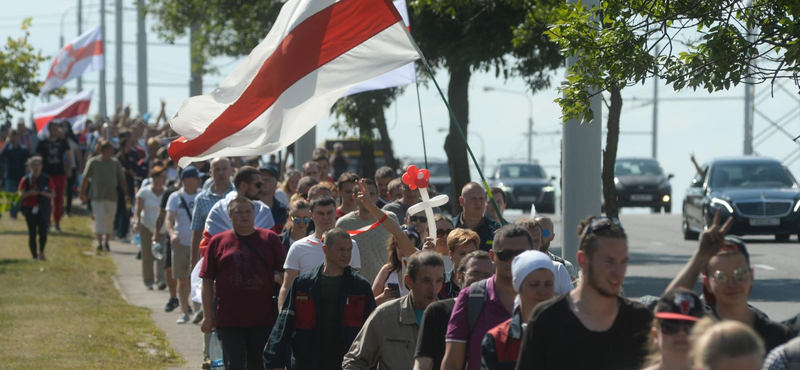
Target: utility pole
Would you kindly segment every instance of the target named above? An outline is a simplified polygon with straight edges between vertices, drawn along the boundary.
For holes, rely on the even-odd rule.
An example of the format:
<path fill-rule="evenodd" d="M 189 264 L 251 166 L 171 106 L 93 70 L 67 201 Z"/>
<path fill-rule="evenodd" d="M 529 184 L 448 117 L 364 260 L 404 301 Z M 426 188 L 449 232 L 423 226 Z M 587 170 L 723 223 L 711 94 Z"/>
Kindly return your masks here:
<path fill-rule="evenodd" d="M 145 0 L 137 0 L 137 83 L 138 109 L 140 116 L 148 112 L 147 57 L 145 18 Z"/>
<path fill-rule="evenodd" d="M 652 122 L 652 155 L 653 159 L 657 159 L 657 153 L 658 131 L 658 95 L 659 79 L 657 75 L 653 79 L 654 86 L 653 89 L 653 99 Z"/>
<path fill-rule="evenodd" d="M 77 27 L 78 35 L 82 35 L 82 0 L 77 0 Z M 77 79 L 77 91 L 80 92 L 82 91 L 82 78 L 80 75 Z"/>
<path fill-rule="evenodd" d="M 582 219 L 590 215 L 600 215 L 601 201 L 602 116 L 602 97 L 598 91 L 589 91 L 596 94 L 591 99 L 591 105 L 594 115 L 593 122 L 582 124 L 578 119 L 572 119 L 563 124 L 562 179 L 561 177 L 563 211 L 562 216 L 562 232 L 563 240 L 562 257 L 576 265 L 578 238 L 575 229 Z M 583 5 L 588 9 L 599 6 L 599 0 L 583 0 Z M 573 66 L 578 60 L 578 56 L 569 56 L 567 60 L 567 66 Z M 569 0 L 570 3 L 576 3 L 581 0 Z"/>
<path fill-rule="evenodd" d="M 195 45 L 196 41 L 196 33 L 199 32 L 199 24 L 195 23 L 190 29 L 189 43 L 190 51 L 190 75 L 189 92 L 190 96 L 202 95 L 202 83 L 203 79 L 202 72 L 203 65 L 199 54 L 201 49 Z"/>
<path fill-rule="evenodd" d="M 106 70 L 105 65 L 106 57 L 106 36 L 107 38 L 105 23 L 105 1 L 100 1 L 101 37 L 102 35 L 102 47 L 103 51 L 102 58 L 104 67 L 99 72 L 99 112 L 102 118 L 107 117 L 106 102 Z"/>
<path fill-rule="evenodd" d="M 527 155 L 529 164 L 533 162 L 532 154 L 533 152 L 533 139 L 534 135 L 533 130 L 533 124 L 532 111 L 529 116 L 528 125 L 528 151 Z"/>
<path fill-rule="evenodd" d="M 748 62 L 747 74 L 745 80 L 745 109 L 744 124 L 745 128 L 744 137 L 744 155 L 753 155 L 753 137 L 754 115 L 754 81 L 751 75 L 752 71 L 751 64 L 755 62 L 755 60 L 751 58 Z M 755 42 L 754 29 L 747 29 L 747 39 L 750 44 Z M 752 1 L 747 1 L 747 7 L 752 6 Z"/>
<path fill-rule="evenodd" d="M 123 21 L 123 13 L 122 0 L 116 0 L 115 15 L 115 69 L 115 104 L 123 104 L 123 75 L 122 77 L 123 69 L 123 35 L 122 31 Z"/>

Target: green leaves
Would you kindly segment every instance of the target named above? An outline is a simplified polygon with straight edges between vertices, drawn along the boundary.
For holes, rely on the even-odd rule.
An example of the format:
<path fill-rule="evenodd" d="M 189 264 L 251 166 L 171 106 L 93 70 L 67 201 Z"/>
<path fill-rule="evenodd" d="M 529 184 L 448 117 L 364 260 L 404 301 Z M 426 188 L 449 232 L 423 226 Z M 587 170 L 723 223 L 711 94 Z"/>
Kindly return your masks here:
<path fill-rule="evenodd" d="M 43 82 L 36 79 L 40 63 L 48 60 L 28 42 L 29 32 L 32 22 L 32 18 L 27 18 L 21 23 L 22 36 L 16 38 L 8 37 L 7 42 L 0 50 L 0 124 L 10 122 L 12 111 L 25 111 L 24 103 L 29 96 L 38 94 Z M 58 92 L 63 94 L 64 89 Z"/>

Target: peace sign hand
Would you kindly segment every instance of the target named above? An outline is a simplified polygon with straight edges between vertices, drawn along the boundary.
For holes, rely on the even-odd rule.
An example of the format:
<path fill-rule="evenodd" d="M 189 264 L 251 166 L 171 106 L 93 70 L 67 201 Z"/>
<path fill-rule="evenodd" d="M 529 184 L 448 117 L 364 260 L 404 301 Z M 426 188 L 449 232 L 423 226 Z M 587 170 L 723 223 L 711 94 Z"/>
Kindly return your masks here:
<path fill-rule="evenodd" d="M 729 231 L 733 224 L 733 217 L 729 216 L 723 225 L 721 222 L 721 211 L 719 208 L 715 215 L 712 225 L 707 228 L 700 236 L 700 244 L 698 253 L 708 258 L 712 257 L 720 250 L 724 243 L 725 234 Z"/>

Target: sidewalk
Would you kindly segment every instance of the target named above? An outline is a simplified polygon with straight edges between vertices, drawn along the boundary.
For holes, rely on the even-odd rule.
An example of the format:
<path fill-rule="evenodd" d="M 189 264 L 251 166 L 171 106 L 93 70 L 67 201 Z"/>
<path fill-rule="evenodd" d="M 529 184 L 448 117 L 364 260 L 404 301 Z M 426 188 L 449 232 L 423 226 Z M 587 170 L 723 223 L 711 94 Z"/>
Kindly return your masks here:
<path fill-rule="evenodd" d="M 151 317 L 158 327 L 165 331 L 172 347 L 180 353 L 187 362 L 183 368 L 170 368 L 170 370 L 201 370 L 202 361 L 203 337 L 199 326 L 191 323 L 180 325 L 175 323 L 180 313 L 180 309 L 176 308 L 173 312 L 167 313 L 164 308 L 169 298 L 168 290 L 160 291 L 148 291 L 144 285 L 141 276 L 141 261 L 136 259 L 138 247 L 130 243 L 123 243 L 116 241 L 110 241 L 110 256 L 118 268 L 116 281 L 125 299 L 130 303 L 137 306 L 149 308 L 152 312 Z"/>

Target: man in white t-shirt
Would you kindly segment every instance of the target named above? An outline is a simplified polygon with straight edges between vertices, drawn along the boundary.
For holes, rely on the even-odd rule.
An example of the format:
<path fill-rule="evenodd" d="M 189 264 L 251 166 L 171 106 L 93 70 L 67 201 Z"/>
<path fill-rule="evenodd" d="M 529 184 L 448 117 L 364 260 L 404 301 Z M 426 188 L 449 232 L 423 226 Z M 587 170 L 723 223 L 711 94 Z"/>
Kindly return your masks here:
<path fill-rule="evenodd" d="M 191 259 L 191 239 L 192 235 L 191 224 L 191 217 L 199 187 L 201 183 L 199 171 L 193 165 L 185 168 L 181 174 L 181 179 L 184 187 L 172 193 L 167 201 L 165 226 L 171 242 L 172 254 L 172 274 L 177 283 L 178 296 L 182 313 L 177 321 L 178 324 L 183 324 L 189 321 L 190 310 L 189 306 Z"/>
<path fill-rule="evenodd" d="M 284 265 L 284 277 L 279 296 L 278 308 L 282 307 L 294 280 L 300 274 L 311 270 L 322 265 L 325 259 L 320 239 L 326 232 L 334 228 L 336 220 L 336 204 L 334 198 L 327 196 L 323 196 L 312 199 L 310 207 L 311 217 L 315 225 L 315 233 L 297 241 L 290 246 Z M 361 270 L 361 260 L 357 243 L 351 239 L 353 246 L 349 267 Z"/>

